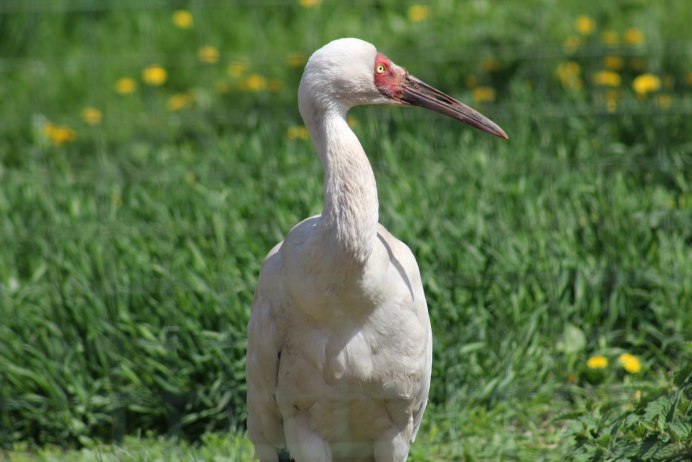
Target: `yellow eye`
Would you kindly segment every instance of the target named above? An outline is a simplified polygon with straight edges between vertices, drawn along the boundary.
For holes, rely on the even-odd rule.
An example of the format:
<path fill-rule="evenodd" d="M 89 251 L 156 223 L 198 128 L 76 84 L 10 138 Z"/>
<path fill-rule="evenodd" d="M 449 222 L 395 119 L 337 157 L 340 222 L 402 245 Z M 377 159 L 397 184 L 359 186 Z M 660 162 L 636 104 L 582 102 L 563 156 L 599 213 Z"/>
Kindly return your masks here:
<path fill-rule="evenodd" d="M 376 67 L 376 71 L 379 75 L 380 74 L 384 73 L 386 69 L 384 65 L 382 64 L 378 64 Z"/>

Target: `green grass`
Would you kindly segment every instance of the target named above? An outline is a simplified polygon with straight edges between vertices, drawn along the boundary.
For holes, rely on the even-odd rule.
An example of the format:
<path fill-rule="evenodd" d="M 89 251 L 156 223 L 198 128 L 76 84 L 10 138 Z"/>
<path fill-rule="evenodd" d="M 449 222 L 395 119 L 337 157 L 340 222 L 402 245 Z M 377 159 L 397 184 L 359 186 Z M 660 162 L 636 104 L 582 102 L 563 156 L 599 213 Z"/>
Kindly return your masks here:
<path fill-rule="evenodd" d="M 77 450 L 73 449 L 69 450 L 58 447 L 45 447 L 38 450 L 27 448 L 21 448 L 11 453 L 11 460 L 17 462 L 57 462 L 61 461 L 80 462 L 125 462 L 164 461 L 178 462 L 195 461 L 236 462 L 253 460 L 253 449 L 249 440 L 239 436 L 231 436 L 215 434 L 207 434 L 202 437 L 199 444 L 193 445 L 183 440 L 150 436 L 146 437 L 127 437 L 121 446 L 103 445 L 95 445 Z"/>
<path fill-rule="evenodd" d="M 579 2 L 430 2 L 428 19 L 411 23 L 406 4 L 394 1 L 326 2 L 311 10 L 295 2 L 83 2 L 5 2 L 0 8 L 0 276 L 0 446 L 11 460 L 247 460 L 252 450 L 243 435 L 245 324 L 263 255 L 298 221 L 321 210 L 321 168 L 309 140 L 289 139 L 288 129 L 300 125 L 294 96 L 302 68 L 287 64 L 292 54 L 306 55 L 331 38 L 352 34 L 369 40 L 414 74 L 479 108 L 509 132 L 507 143 L 417 109 L 356 108 L 355 129 L 371 159 L 378 180 L 382 223 L 413 249 L 421 268 L 435 335 L 435 357 L 430 408 L 412 452 L 413 460 L 657 460 L 659 454 L 688 452 L 691 386 L 684 365 L 692 363 L 692 186 L 690 12 L 685 2 L 622 1 L 586 8 Z M 592 81 L 606 56 L 622 57 L 621 86 L 609 90 Z M 148 87 L 141 79 L 142 68 L 155 62 L 165 67 L 169 77 L 162 87 Z M 662 88 L 637 97 L 631 83 L 643 73 L 658 76 Z M 185 31 L 172 26 L 171 11 L 182 6 L 194 13 L 194 27 Z M 580 13 L 594 18 L 598 30 L 591 36 L 579 36 L 573 23 Z M 637 355 L 643 368 L 636 375 L 625 372 L 616 359 L 625 352 Z M 220 49 L 219 63 L 199 63 L 196 50 L 206 44 Z M 77 138 L 58 145 L 46 127 L 70 127 Z M 138 83 L 133 95 L 116 94 L 113 83 L 124 76 Z M 167 107 L 173 94 L 191 95 L 188 106 L 174 112 Z M 80 116 L 85 106 L 99 109 L 103 120 L 92 126 Z M 585 365 L 591 355 L 606 355 L 610 364 L 602 371 Z M 248 76 L 261 75 L 267 87 L 258 92 L 246 91 Z M 478 86 L 495 89 L 495 101 L 473 101 Z M 622 43 L 629 28 L 643 31 L 642 44 Z M 621 39 L 615 46 L 601 43 L 601 32 L 614 30 Z M 581 87 L 557 72 L 569 62 Z M 581 45 L 569 52 L 562 44 L 577 36 Z"/>

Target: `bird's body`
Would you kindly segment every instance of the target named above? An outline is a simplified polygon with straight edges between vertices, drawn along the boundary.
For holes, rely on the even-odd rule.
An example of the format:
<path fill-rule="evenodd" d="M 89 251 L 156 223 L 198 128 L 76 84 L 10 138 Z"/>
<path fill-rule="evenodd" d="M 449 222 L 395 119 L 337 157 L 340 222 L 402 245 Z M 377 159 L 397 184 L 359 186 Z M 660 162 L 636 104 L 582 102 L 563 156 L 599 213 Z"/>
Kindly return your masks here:
<path fill-rule="evenodd" d="M 373 45 L 354 39 L 340 39 L 318 50 L 309 60 L 299 90 L 300 110 L 324 167 L 324 213 L 301 222 L 269 254 L 263 265 L 248 327 L 247 381 L 248 385 L 248 432 L 261 461 L 278 461 L 278 451 L 287 448 L 295 461 L 366 460 L 405 461 L 411 443 L 417 433 L 427 401 L 432 365 L 432 333 L 419 270 L 412 252 L 378 223 L 378 202 L 375 178 L 365 152 L 346 121 L 346 113 L 354 104 L 424 104 L 415 98 L 431 97 L 427 87 L 377 52 Z M 448 103 L 439 99 L 424 103 L 442 113 L 446 110 L 430 105 Z"/>
<path fill-rule="evenodd" d="M 267 377 L 270 389 L 247 391 L 261 394 L 278 413 L 273 415 L 276 432 L 268 450 L 268 460 L 285 440 L 295 460 L 327 460 L 343 458 L 372 457 L 378 440 L 381 452 L 393 453 L 397 443 L 408 451 L 408 445 L 418 427 L 427 399 L 432 359 L 430 324 L 416 263 L 408 249 L 381 227 L 368 264 L 358 268 L 315 263 L 317 246 L 310 242 L 321 217 L 313 217 L 301 223 L 291 231 L 284 242 L 270 253 L 262 273 L 271 281 L 284 280 L 268 287 L 260 281 L 250 329 L 254 328 L 263 343 L 273 336 L 282 340 L 278 367 L 274 371 L 275 377 Z M 299 449 L 291 441 L 314 441 Z M 395 251 L 405 254 L 393 261 Z M 331 277 L 315 277 L 321 273 Z"/>

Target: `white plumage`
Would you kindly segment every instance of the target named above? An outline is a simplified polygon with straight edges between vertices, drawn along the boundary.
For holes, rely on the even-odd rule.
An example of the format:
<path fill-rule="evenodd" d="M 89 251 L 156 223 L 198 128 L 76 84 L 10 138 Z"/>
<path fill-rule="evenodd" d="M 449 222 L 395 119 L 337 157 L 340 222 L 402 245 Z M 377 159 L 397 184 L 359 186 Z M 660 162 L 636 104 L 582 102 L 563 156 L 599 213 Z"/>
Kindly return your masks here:
<path fill-rule="evenodd" d="M 287 449 L 296 461 L 360 460 L 404 461 L 418 430 L 427 401 L 431 376 L 432 354 L 432 333 L 418 266 L 410 249 L 378 224 L 378 199 L 374 175 L 363 148 L 345 120 L 350 107 L 363 104 L 417 105 L 427 107 L 501 137 L 507 137 L 497 125 L 471 109 L 409 75 L 366 42 L 354 38 L 333 41 L 314 53 L 307 63 L 299 88 L 299 108 L 324 168 L 324 213 L 307 219 L 295 226 L 283 241 L 271 250 L 262 268 L 248 327 L 247 378 L 248 434 L 261 461 L 277 461 L 279 451 Z"/>

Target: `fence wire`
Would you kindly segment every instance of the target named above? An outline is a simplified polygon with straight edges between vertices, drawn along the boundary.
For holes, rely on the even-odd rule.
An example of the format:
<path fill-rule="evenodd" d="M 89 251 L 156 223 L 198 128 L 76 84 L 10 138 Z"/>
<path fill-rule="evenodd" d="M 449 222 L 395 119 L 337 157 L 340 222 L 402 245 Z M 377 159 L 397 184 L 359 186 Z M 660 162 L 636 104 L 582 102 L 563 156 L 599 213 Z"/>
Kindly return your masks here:
<path fill-rule="evenodd" d="M 59 193 L 57 182 L 110 199 L 112 186 L 154 185 L 166 188 L 185 182 L 186 171 L 119 170 L 75 169 L 66 181 L 45 154 L 57 149 L 49 130 L 77 131 L 77 143 L 84 143 L 77 151 L 107 158 L 119 147 L 134 140 L 157 146 L 177 140 L 180 133 L 192 132 L 196 140 L 211 142 L 223 133 L 258 127 L 247 120 L 259 120 L 285 129 L 301 123 L 296 108 L 296 88 L 304 59 L 321 44 L 325 19 L 344 10 L 326 0 L 304 20 L 304 38 L 291 47 L 253 47 L 252 40 L 234 44 L 235 37 L 207 29 L 197 23 L 179 51 L 172 42 L 164 52 L 154 20 L 170 22 L 175 11 L 184 10 L 208 18 L 229 13 L 229 4 L 253 24 L 243 26 L 256 42 L 267 43 L 263 23 L 284 15 L 290 22 L 298 7 L 296 0 L 197 1 L 3 0 L 0 4 L 0 41 L 14 41 L 9 45 L 0 43 L 0 181 L 30 192 L 37 183 Z M 477 101 L 491 114 L 527 115 L 534 119 L 560 123 L 581 119 L 652 118 L 652 124 L 664 125 L 692 117 L 692 69 L 678 64 L 692 62 L 692 44 L 688 41 L 652 40 L 638 46 L 587 44 L 567 53 L 563 43 L 486 43 L 481 47 L 465 42 L 450 55 L 439 47 L 447 39 L 439 36 L 415 43 L 394 44 L 387 53 L 396 60 L 403 61 L 456 88 L 464 96 L 472 97 L 480 86 L 494 89 L 496 96 L 488 101 Z M 658 100 L 645 104 L 634 96 L 609 107 L 609 89 L 590 84 L 591 74 L 600 70 L 603 60 L 614 55 L 626 62 L 640 60 L 650 62 L 649 72 L 666 72 L 670 64 L 679 73 Z M 171 295 L 178 291 L 210 293 L 217 301 L 252 292 L 246 281 L 229 281 L 218 276 L 202 285 L 166 274 L 162 273 L 123 287 L 114 282 L 94 291 L 105 299 L 145 296 L 157 285 L 156 295 Z M 139 230 L 107 221 L 80 225 L 60 223 L 53 228 L 36 231 L 57 247 L 81 241 L 171 237 L 171 230 L 161 223 Z M 560 79 L 558 68 L 565 63 L 578 63 L 584 82 L 598 95 L 582 100 L 562 97 L 571 81 Z M 138 34 L 125 46 L 106 46 L 100 31 L 111 15 Z M 353 16 L 375 14 L 385 5 L 404 11 L 415 2 L 342 1 L 361 12 Z M 606 156 L 595 161 L 598 168 L 636 163 L 641 170 L 659 166 L 660 158 L 641 156 L 628 160 Z M 140 72 L 153 64 L 165 65 L 169 87 L 146 86 Z M 509 101 L 515 83 L 527 82 L 542 97 L 540 106 L 528 100 Z M 550 287 L 550 273 L 532 269 L 528 271 L 509 270 L 502 275 L 515 282 L 531 277 Z M 689 132 L 674 140 L 666 130 L 659 130 L 652 145 L 666 147 L 672 142 L 690 149 Z M 151 396 L 115 392 L 111 397 L 117 408 L 141 404 Z M 30 283 L 18 290 L 0 279 L 0 297 L 23 290 L 27 298 L 41 298 L 37 288 Z M 673 211 L 659 226 L 681 228 L 692 224 L 688 213 Z M 14 233 L 9 222 L 2 232 L 3 246 L 30 245 L 29 238 Z M 36 405 L 0 395 L 0 415 Z M 133 101 L 123 103 L 123 92 L 113 87 L 124 78 L 130 78 L 138 89 Z M 459 283 L 465 287 L 486 286 L 475 273 L 458 270 Z M 62 35 L 94 40 L 94 46 L 56 48 L 53 42 L 70 43 Z M 214 237 L 211 228 L 177 227 L 175 235 Z M 72 398 L 62 401 L 47 398 L 40 403 L 50 409 L 79 403 Z M 210 171 L 205 179 L 214 185 L 228 181 L 227 173 Z M 98 123 L 85 122 L 84 108 L 92 108 L 99 112 Z M 209 340 L 208 348 L 228 349 L 228 339 Z M 119 410 L 111 416 L 119 435 L 125 424 Z M 62 262 L 52 248 L 44 250 L 47 264 Z M 171 110 L 176 96 L 193 110 Z M 42 167 L 32 170 L 22 170 L 27 156 Z M 258 93 L 247 89 L 252 77 L 264 86 Z M 6 274 L 13 273 L 16 262 L 0 261 Z M 691 169 L 689 151 L 677 167 Z M 205 58 L 201 50 L 213 42 L 215 49 Z M 416 112 L 402 116 L 407 120 L 426 117 Z M 20 306 L 24 296 L 16 296 L 14 307 Z M 228 28 L 241 26 L 228 17 Z M 242 348 L 241 341 L 234 337 L 234 347 Z M 462 9 L 473 2 L 458 2 Z M 621 88 L 620 93 L 632 92 L 631 88 Z M 472 69 L 487 67 L 486 73 Z M 490 280 L 498 275 L 485 273 Z M 580 169 L 579 159 L 572 166 Z"/>

